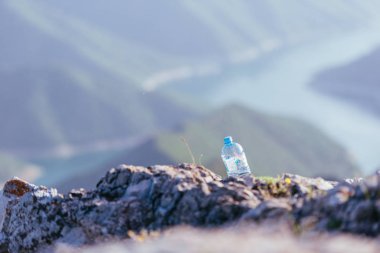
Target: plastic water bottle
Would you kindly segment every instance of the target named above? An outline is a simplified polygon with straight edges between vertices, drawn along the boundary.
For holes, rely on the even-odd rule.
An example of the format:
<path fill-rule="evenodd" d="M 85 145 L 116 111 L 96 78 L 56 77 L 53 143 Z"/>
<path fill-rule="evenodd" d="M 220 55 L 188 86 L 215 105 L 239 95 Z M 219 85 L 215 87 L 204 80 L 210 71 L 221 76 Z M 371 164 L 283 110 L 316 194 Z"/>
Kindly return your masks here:
<path fill-rule="evenodd" d="M 225 165 L 227 173 L 228 176 L 239 177 L 243 177 L 251 174 L 251 170 L 250 169 L 247 161 L 246 156 L 242 147 L 240 144 L 233 142 L 233 140 L 231 136 L 229 136 L 224 138 L 224 145 L 222 149 L 221 156 Z"/>

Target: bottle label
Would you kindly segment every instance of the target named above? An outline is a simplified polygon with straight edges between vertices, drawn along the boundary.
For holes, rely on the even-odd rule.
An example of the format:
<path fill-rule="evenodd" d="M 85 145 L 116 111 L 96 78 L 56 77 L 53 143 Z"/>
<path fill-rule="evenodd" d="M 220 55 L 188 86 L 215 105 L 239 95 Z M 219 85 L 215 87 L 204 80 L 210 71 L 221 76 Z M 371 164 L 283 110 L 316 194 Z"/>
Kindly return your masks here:
<path fill-rule="evenodd" d="M 237 157 L 233 157 L 225 160 L 225 163 L 227 170 L 228 173 L 235 173 L 240 174 L 249 172 L 250 174 L 250 169 L 246 160 L 244 157 L 241 159 Z"/>
<path fill-rule="evenodd" d="M 224 160 L 227 171 L 227 173 L 231 173 L 232 171 L 232 173 L 237 171 L 237 167 L 236 165 L 235 158 L 229 158 L 231 159 L 226 159 Z"/>
<path fill-rule="evenodd" d="M 238 173 L 243 173 L 250 172 L 250 170 L 247 162 L 246 159 L 237 159 L 235 160 L 236 166 Z"/>

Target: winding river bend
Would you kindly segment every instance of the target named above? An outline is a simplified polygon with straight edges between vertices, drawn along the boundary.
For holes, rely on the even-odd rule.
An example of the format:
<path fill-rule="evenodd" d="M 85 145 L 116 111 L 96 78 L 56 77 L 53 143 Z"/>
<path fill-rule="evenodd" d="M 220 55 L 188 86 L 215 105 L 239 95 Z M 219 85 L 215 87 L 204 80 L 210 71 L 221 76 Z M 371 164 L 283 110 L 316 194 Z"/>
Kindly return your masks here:
<path fill-rule="evenodd" d="M 235 67 L 236 71 L 232 70 L 223 71 L 223 73 L 206 80 L 199 78 L 195 80 L 198 84 L 214 87 L 206 92 L 194 89 L 194 95 L 201 96 L 215 106 L 219 106 L 233 102 L 239 102 L 263 111 L 296 117 L 305 119 L 317 126 L 345 146 L 366 174 L 373 172 L 380 164 L 380 120 L 348 103 L 321 94 L 311 89 L 309 85 L 315 75 L 322 70 L 349 62 L 369 52 L 376 46 L 380 44 L 380 34 L 373 30 L 368 30 L 337 37 L 328 38 L 305 45 L 275 52 L 265 59 L 255 61 L 244 67 L 244 72 Z"/>

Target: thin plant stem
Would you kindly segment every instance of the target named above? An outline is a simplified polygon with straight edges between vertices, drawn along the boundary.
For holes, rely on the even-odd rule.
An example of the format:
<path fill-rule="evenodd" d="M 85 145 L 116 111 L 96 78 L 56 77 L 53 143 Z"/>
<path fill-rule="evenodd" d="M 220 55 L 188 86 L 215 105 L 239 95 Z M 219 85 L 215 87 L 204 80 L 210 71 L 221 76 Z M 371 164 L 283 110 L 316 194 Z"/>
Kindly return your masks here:
<path fill-rule="evenodd" d="M 186 146 L 189 153 L 192 159 L 193 164 L 195 164 L 195 158 L 193 153 L 188 142 L 187 141 L 185 137 L 181 137 L 181 140 L 185 145 Z"/>

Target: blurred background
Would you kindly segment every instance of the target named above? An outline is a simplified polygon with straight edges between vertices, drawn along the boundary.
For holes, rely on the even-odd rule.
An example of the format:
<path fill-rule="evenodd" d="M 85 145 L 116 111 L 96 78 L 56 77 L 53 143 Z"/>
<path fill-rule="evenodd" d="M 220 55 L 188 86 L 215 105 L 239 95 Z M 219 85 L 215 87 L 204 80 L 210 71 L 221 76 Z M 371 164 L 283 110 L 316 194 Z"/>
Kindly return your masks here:
<path fill-rule="evenodd" d="M 169 164 L 194 161 L 186 146 L 191 148 L 196 163 L 202 164 L 224 176 L 225 172 L 220 156 L 224 135 L 231 135 L 244 147 L 253 172 L 257 175 L 275 175 L 285 172 L 296 173 L 307 176 L 324 176 L 332 179 L 366 175 L 374 172 L 380 165 L 380 59 L 380 3 L 375 0 L 317 0 L 311 1 L 281 0 L 153 0 L 65 0 L 34 1 L 20 0 L 1 0 L 0 6 L 0 183 L 14 176 L 64 190 L 74 187 L 94 187 L 98 179 L 110 168 L 122 163 L 138 165 Z"/>

